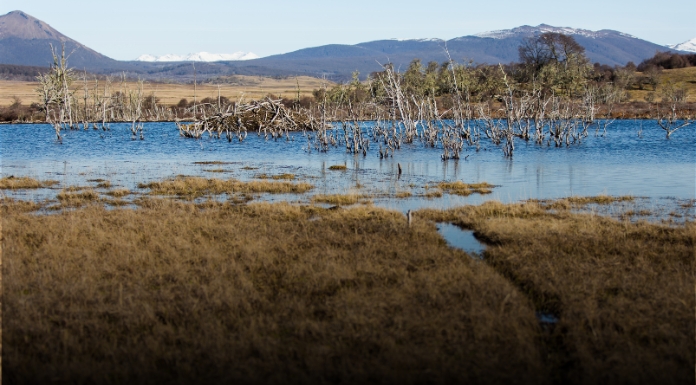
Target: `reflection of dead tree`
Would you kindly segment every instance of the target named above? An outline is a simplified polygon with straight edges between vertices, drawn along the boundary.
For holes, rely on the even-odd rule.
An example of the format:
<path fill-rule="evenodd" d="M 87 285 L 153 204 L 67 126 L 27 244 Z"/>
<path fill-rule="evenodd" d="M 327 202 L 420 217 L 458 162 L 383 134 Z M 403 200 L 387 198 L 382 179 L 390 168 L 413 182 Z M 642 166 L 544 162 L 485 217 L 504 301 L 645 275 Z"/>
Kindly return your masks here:
<path fill-rule="evenodd" d="M 144 140 L 143 129 L 143 123 L 141 122 L 143 98 L 143 81 L 139 80 L 137 90 L 128 92 L 128 101 L 127 110 L 129 119 L 131 122 L 131 126 L 130 130 L 132 135 L 131 139 L 135 140 L 139 134 L 140 139 Z"/>

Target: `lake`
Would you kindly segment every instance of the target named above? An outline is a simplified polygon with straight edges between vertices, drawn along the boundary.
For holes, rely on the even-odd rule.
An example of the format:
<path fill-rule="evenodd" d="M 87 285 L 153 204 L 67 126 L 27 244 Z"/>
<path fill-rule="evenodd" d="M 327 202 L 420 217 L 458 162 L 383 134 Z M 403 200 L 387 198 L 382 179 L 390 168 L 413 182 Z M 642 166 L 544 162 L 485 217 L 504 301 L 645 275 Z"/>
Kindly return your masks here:
<path fill-rule="evenodd" d="M 139 183 L 182 175 L 248 180 L 263 173 L 270 175 L 289 173 L 316 186 L 311 194 L 373 194 L 375 205 L 402 210 L 425 207 L 444 208 L 465 204 L 477 204 L 490 199 L 511 202 L 533 198 L 544 199 L 605 194 L 643 196 L 653 205 L 660 205 L 666 200 L 694 200 L 696 185 L 696 124 L 679 130 L 669 140 L 654 121 L 619 120 L 610 125 L 605 136 L 596 136 L 593 129 L 581 143 L 563 147 L 541 145 L 517 139 L 513 158 L 504 158 L 502 148 L 483 138 L 480 150 L 465 146 L 460 160 L 441 160 L 442 149 L 427 147 L 419 142 L 404 145 L 390 157 L 380 160 L 377 143 L 372 143 L 366 156 L 346 153 L 344 146 L 332 147 L 328 152 L 308 151 L 308 140 L 301 132 L 289 134 L 291 139 L 267 140 L 251 132 L 244 142 L 205 137 L 199 140 L 181 138 L 174 122 L 144 123 L 144 140 L 132 140 L 128 124 L 111 124 L 111 131 L 64 131 L 62 143 L 57 142 L 52 127 L 48 125 L 0 125 L 1 172 L 4 177 L 9 175 L 58 180 L 61 188 L 70 185 L 91 185 L 89 179 L 106 179 L 116 186 L 136 190 Z M 418 198 L 439 182 L 455 180 L 471 183 L 486 181 L 497 186 L 491 194 L 465 197 L 447 194 L 438 198 Z M 39 200 L 53 197 L 59 189 L 4 191 L 7 196 Z M 307 202 L 307 196 L 285 195 L 262 195 L 257 199 Z M 328 170 L 331 165 L 347 165 L 346 171 Z M 408 198 L 396 198 L 397 193 L 414 195 Z M 193 162 L 225 162 L 207 165 Z M 399 163 L 403 171 L 398 175 Z"/>

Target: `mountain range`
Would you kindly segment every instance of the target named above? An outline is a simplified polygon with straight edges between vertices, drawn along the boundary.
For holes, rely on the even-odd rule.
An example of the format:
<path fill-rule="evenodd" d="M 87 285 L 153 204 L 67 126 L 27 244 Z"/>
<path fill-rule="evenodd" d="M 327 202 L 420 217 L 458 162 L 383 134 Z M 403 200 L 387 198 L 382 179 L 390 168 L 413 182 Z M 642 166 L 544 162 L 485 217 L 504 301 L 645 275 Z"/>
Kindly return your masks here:
<path fill-rule="evenodd" d="M 49 46 L 58 47 L 65 43 L 67 53 L 72 53 L 69 59 L 70 66 L 102 74 L 126 72 L 130 75 L 151 79 L 175 79 L 183 81 L 192 79 L 193 69 L 189 61 L 196 59 L 204 62 L 195 66 L 200 80 L 204 79 L 237 74 L 250 75 L 281 76 L 301 75 L 324 76 L 332 80 L 342 80 L 349 79 L 353 71 L 359 71 L 363 77 L 372 72 L 381 70 L 380 64 L 393 63 L 395 67 L 404 69 L 413 59 L 418 58 L 425 62 L 434 61 L 441 63 L 448 60 L 448 52 L 454 61 L 492 64 L 518 61 L 518 48 L 524 39 L 548 32 L 556 32 L 572 36 L 585 48 L 587 57 L 593 62 L 611 65 L 625 65 L 629 60 L 637 64 L 654 55 L 656 51 L 671 51 L 691 49 L 695 40 L 669 48 L 618 31 L 608 30 L 595 31 L 547 25 L 525 26 L 444 40 L 435 38 L 406 40 L 379 40 L 352 45 L 334 44 L 302 49 L 289 53 L 254 59 L 254 54 L 237 53 L 218 57 L 226 61 L 209 61 L 217 58 L 203 52 L 196 56 L 180 57 L 169 55 L 165 57 L 141 56 L 138 61 L 118 61 L 107 57 L 62 34 L 46 23 L 20 11 L 14 11 L 0 17 L 0 64 L 47 66 L 53 62 Z"/>

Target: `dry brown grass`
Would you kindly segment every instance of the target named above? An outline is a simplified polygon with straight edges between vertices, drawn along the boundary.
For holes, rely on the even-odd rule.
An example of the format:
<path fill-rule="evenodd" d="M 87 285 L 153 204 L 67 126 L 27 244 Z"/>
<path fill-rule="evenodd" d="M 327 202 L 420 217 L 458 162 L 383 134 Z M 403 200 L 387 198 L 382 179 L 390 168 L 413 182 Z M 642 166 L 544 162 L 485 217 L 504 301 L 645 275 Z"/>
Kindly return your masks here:
<path fill-rule="evenodd" d="M 399 191 L 401 192 L 397 192 L 395 195 L 396 198 L 407 198 L 412 196 L 413 195 L 411 192 L 407 191 Z"/>
<path fill-rule="evenodd" d="M 246 100 L 262 98 L 269 94 L 287 97 L 297 97 L 297 82 L 299 82 L 301 96 L 311 96 L 313 90 L 322 88 L 322 79 L 305 76 L 294 78 L 279 79 L 251 76 L 235 75 L 242 80 L 243 85 L 233 84 L 220 84 L 220 94 L 232 100 L 238 100 L 242 94 Z M 184 84 L 172 83 L 168 84 L 156 83 L 145 83 L 143 89 L 145 96 L 153 93 L 159 98 L 161 104 L 170 105 L 178 103 L 183 97 L 190 101 L 194 100 L 194 88 L 192 84 Z M 0 80 L 0 106 L 8 106 L 12 104 L 14 96 L 20 97 L 24 105 L 29 105 L 34 102 L 39 102 L 36 90 L 38 83 L 34 82 Z M 199 83 L 196 90 L 198 100 L 208 97 L 217 100 L 219 86 Z M 75 81 L 72 88 L 81 92 L 83 85 L 81 81 Z M 128 90 L 138 90 L 138 84 L 134 82 L 127 82 Z M 111 87 L 113 92 L 119 91 L 121 82 L 114 82 Z M 327 82 L 329 87 L 334 83 Z M 102 87 L 105 82 L 99 82 Z"/>
<path fill-rule="evenodd" d="M 105 194 L 116 198 L 120 198 L 128 195 L 132 192 L 128 189 L 115 189 L 105 193 Z"/>
<path fill-rule="evenodd" d="M 152 198 L 147 208 L 107 210 L 94 206 L 42 216 L 12 212 L 3 218 L 3 376 L 6 383 L 398 383 L 545 383 L 547 378 L 538 346 L 539 328 L 529 301 L 512 285 L 485 264 L 447 246 L 430 223 L 416 220 L 410 228 L 402 214 L 369 207 L 335 210 L 279 204 L 229 205 L 211 202 L 205 210 L 199 205 Z"/>
<path fill-rule="evenodd" d="M 9 176 L 0 178 L 0 189 L 28 189 L 47 188 L 59 183 L 58 181 L 50 180 L 45 181 L 41 181 L 28 177 L 19 177 Z"/>
<path fill-rule="evenodd" d="M 350 205 L 354 204 L 368 198 L 360 194 L 318 194 L 311 197 L 313 202 L 321 203 L 325 203 L 337 205 Z"/>
<path fill-rule="evenodd" d="M 468 184 L 461 181 L 457 181 L 453 182 L 442 182 L 437 185 L 442 190 L 447 193 L 459 195 L 466 196 L 470 195 L 474 193 L 483 194 L 489 194 L 495 186 L 490 184 L 486 182 L 482 182 L 478 183 Z"/>
<path fill-rule="evenodd" d="M 38 83 L 34 82 L 16 81 L 0 80 L 0 106 L 10 106 L 14 101 L 14 97 L 18 97 L 24 105 L 29 105 L 34 102 L 39 103 L 38 93 L 35 91 L 38 87 Z"/>
<path fill-rule="evenodd" d="M 471 206 L 445 211 L 423 210 L 416 213 L 419 218 L 451 222 L 473 230 L 478 237 L 490 245 L 484 253 L 485 260 L 526 294 L 539 311 L 551 312 L 560 320 L 542 340 L 548 365 L 554 372 L 554 382 L 586 384 L 595 383 L 691 383 L 694 379 L 694 307 L 694 254 L 696 227 L 692 222 L 681 226 L 667 227 L 655 224 L 622 222 L 590 214 L 572 214 L 567 211 L 551 213 L 537 203 L 506 205 L 493 202 L 477 206 Z"/>
<path fill-rule="evenodd" d="M 270 175 L 263 173 L 255 176 L 253 178 L 262 179 L 285 180 L 293 180 L 297 177 L 293 174 L 289 173 L 285 173 L 277 175 Z"/>
<path fill-rule="evenodd" d="M 584 207 L 592 204 L 601 205 L 608 205 L 620 202 L 631 202 L 635 200 L 635 197 L 629 195 L 623 196 L 597 195 L 599 196 L 582 197 L 584 196 L 573 196 L 560 199 L 550 200 L 529 200 L 530 203 L 535 203 L 539 204 L 544 208 L 560 210 L 564 210 Z"/>
<path fill-rule="evenodd" d="M 441 197 L 444 195 L 443 194 L 442 190 L 436 189 L 430 189 L 424 193 L 423 196 L 423 197 L 428 198 L 432 198 Z"/>
<path fill-rule="evenodd" d="M 0 218 L 5 215 L 11 214 L 31 212 L 38 210 L 44 205 L 36 202 L 29 201 L 19 200 L 7 197 L 2 197 L 0 200 L 0 212 L 2 215 Z M 0 224 L 2 222 L 0 219 Z"/>
<path fill-rule="evenodd" d="M 696 67 L 688 67 L 679 69 L 663 70 L 659 80 L 660 84 L 655 92 L 656 100 L 661 100 L 660 88 L 668 84 L 674 84 L 680 87 L 683 86 L 687 89 L 687 101 L 692 102 L 696 101 Z M 629 91 L 629 96 L 632 101 L 644 101 L 646 96 L 651 92 L 654 92 L 650 89 L 643 90 L 633 90 Z M 637 75 L 642 76 L 639 72 Z"/>
<path fill-rule="evenodd" d="M 64 189 L 57 194 L 56 197 L 64 206 L 77 207 L 82 206 L 91 202 L 99 200 L 99 194 L 91 189 L 79 189 L 82 191 L 76 192 L 71 192 L 72 190 L 68 189 Z"/>
<path fill-rule="evenodd" d="M 339 171 L 343 171 L 347 170 L 347 166 L 345 165 L 333 165 L 328 168 L 330 170 Z"/>
<path fill-rule="evenodd" d="M 252 181 L 244 182 L 233 179 L 224 180 L 220 179 L 209 179 L 198 177 L 177 177 L 165 181 L 140 184 L 138 188 L 149 188 L 151 194 L 160 195 L 176 195 L 182 197 L 193 198 L 211 194 L 221 194 L 225 193 L 229 194 L 240 193 L 303 193 L 311 190 L 313 186 L 307 183 L 297 183 L 274 181 Z"/>

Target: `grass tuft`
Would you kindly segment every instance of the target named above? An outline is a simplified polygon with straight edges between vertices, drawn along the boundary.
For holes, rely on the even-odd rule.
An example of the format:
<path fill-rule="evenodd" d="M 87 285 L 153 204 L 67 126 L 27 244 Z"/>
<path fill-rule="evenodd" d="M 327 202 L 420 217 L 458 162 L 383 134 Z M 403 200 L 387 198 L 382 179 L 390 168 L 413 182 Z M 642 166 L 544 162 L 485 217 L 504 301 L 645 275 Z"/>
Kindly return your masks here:
<path fill-rule="evenodd" d="M 458 195 L 466 196 L 470 195 L 474 193 L 483 194 L 489 194 L 495 186 L 488 183 L 484 182 L 469 184 L 459 181 L 453 182 L 442 182 L 437 185 L 442 190 L 447 193 Z"/>
<path fill-rule="evenodd" d="M 549 209 L 562 210 L 567 210 L 575 208 L 580 208 L 591 204 L 602 205 L 607 205 L 620 202 L 631 202 L 635 200 L 635 197 L 629 195 L 623 196 L 597 195 L 599 196 L 582 197 L 578 196 L 573 196 L 560 199 L 550 200 L 529 200 L 529 202 L 535 202 Z"/>
<path fill-rule="evenodd" d="M 26 177 L 19 177 L 10 176 L 6 177 L 0 178 L 0 189 L 30 189 L 47 188 L 59 183 L 59 182 L 54 180 L 40 181 L 32 178 Z"/>
<path fill-rule="evenodd" d="M 105 194 L 116 198 L 120 198 L 128 195 L 131 194 L 131 191 L 127 189 L 117 189 L 106 192 Z"/>
<path fill-rule="evenodd" d="M 182 197 L 193 198 L 211 194 L 221 194 L 225 193 L 229 194 L 242 193 L 303 193 L 311 190 L 313 186 L 307 183 L 297 183 L 274 181 L 250 181 L 244 182 L 233 179 L 226 180 L 218 179 L 209 179 L 198 177 L 178 177 L 164 181 L 139 184 L 138 188 L 146 188 L 150 189 L 150 193 L 156 195 L 176 195 Z"/>
<path fill-rule="evenodd" d="M 337 205 L 350 205 L 355 204 L 359 202 L 366 197 L 362 195 L 358 194 L 332 194 L 328 195 L 322 194 L 318 194 L 311 197 L 313 202 L 321 203 L 325 203 Z"/>
<path fill-rule="evenodd" d="M 289 173 L 285 173 L 277 175 L 270 175 L 263 173 L 255 176 L 254 177 L 254 178 L 258 179 L 262 179 L 283 180 L 293 180 L 297 177 L 293 174 Z"/>
<path fill-rule="evenodd" d="M 71 192 L 75 190 L 65 189 L 57 194 L 56 198 L 60 201 L 62 205 L 66 206 L 75 207 L 81 206 L 86 204 L 92 202 L 99 200 L 99 194 L 92 190 L 85 190 L 77 192 Z"/>

